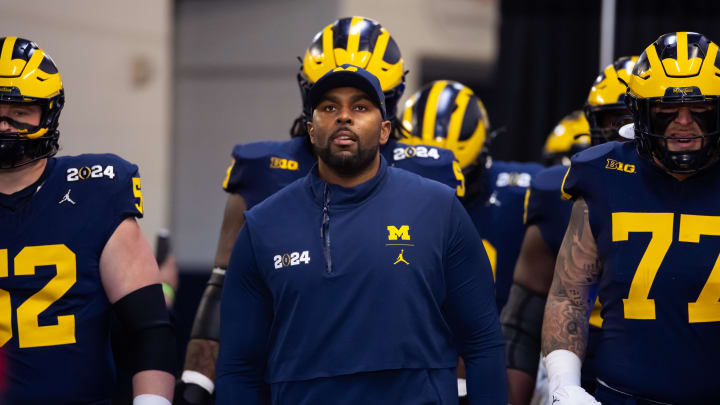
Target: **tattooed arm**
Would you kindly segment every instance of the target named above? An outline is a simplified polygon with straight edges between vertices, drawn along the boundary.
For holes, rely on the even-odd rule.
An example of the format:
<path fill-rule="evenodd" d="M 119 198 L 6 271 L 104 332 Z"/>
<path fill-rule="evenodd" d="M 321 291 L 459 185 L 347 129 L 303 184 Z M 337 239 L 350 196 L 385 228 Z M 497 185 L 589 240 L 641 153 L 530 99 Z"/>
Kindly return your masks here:
<path fill-rule="evenodd" d="M 591 306 L 590 287 L 597 282 L 601 271 L 596 244 L 589 225 L 588 208 L 584 200 L 580 198 L 573 205 L 570 221 L 557 258 L 554 275 L 547 300 L 542 330 L 542 348 L 549 379 L 550 403 L 558 405 L 570 404 L 599 405 L 595 399 L 580 387 L 581 360 L 584 355 L 588 333 L 588 319 Z"/>
<path fill-rule="evenodd" d="M 546 305 L 542 331 L 542 351 L 546 355 L 555 350 L 562 349 L 574 352 L 580 359 L 584 356 L 588 332 L 588 317 L 593 303 L 589 288 L 598 281 L 601 270 L 596 244 L 590 228 L 587 203 L 580 197 L 574 203 L 569 224 L 557 258 L 555 270 Z"/>

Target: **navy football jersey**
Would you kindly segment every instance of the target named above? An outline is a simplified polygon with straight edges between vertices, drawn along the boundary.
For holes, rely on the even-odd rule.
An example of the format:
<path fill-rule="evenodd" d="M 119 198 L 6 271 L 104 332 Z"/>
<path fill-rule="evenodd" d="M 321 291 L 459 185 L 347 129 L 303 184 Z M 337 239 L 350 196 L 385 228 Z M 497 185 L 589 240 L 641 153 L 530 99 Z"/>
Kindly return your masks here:
<path fill-rule="evenodd" d="M 720 164 L 680 182 L 637 154 L 634 143 L 611 142 L 582 151 L 574 157 L 561 189 L 569 198 L 583 197 L 588 204 L 590 225 L 604 266 L 598 287 L 604 322 L 596 361 L 598 378 L 616 389 L 663 402 L 700 404 L 718 402 L 720 391 L 716 376 L 717 366 L 720 362 L 720 299 L 718 254 L 720 247 Z"/>
<path fill-rule="evenodd" d="M 561 165 L 554 165 L 535 174 L 527 191 L 527 202 L 525 212 L 525 225 L 536 225 L 540 231 L 543 239 L 556 257 L 558 252 L 569 221 L 572 205 L 571 201 L 561 198 L 561 184 L 568 167 Z"/>
<path fill-rule="evenodd" d="M 240 194 L 244 199 L 248 209 L 254 206 L 287 185 L 307 174 L 316 161 L 309 138 L 307 136 L 294 138 L 288 141 L 266 141 L 240 145 L 236 145 L 232 152 L 233 162 L 228 169 L 226 177 L 223 183 L 223 189 L 229 193 Z"/>
<path fill-rule="evenodd" d="M 387 161 L 389 166 L 399 168 L 415 173 L 426 178 L 438 181 L 456 190 L 456 195 L 462 198 L 465 194 L 465 180 L 461 169 L 452 151 L 447 149 L 432 146 L 418 145 L 411 145 L 405 144 L 394 139 L 390 139 L 381 149 L 381 152 Z"/>
<path fill-rule="evenodd" d="M 143 208 L 140 179 L 137 167 L 112 154 L 53 158 L 48 160 L 45 179 L 29 201 L 12 208 L 0 207 L 0 344 L 8 360 L 8 388 L 3 404 L 92 404 L 109 403 L 114 383 L 114 373 L 109 336 L 110 304 L 101 283 L 99 262 L 104 246 L 119 224 L 129 216 L 141 217 Z"/>
<path fill-rule="evenodd" d="M 299 137 L 286 141 L 267 141 L 234 146 L 232 153 L 233 162 L 228 169 L 222 187 L 229 193 L 241 194 L 249 209 L 294 181 L 305 176 L 316 162 L 312 147 L 308 137 Z M 464 178 L 451 150 L 428 146 L 403 144 L 392 138 L 381 149 L 381 153 L 386 159 L 390 166 L 404 169 L 445 184 L 457 190 L 458 196 L 464 195 Z"/>
<path fill-rule="evenodd" d="M 524 236 L 524 227 L 523 220 L 525 193 L 530 184 L 533 175 L 542 169 L 541 165 L 534 163 L 526 163 L 495 161 L 485 174 L 485 179 L 488 187 L 487 198 L 478 199 L 465 206 L 482 238 L 495 275 L 496 295 L 496 300 L 498 311 L 504 306 L 507 300 L 512 282 L 514 267 Z"/>

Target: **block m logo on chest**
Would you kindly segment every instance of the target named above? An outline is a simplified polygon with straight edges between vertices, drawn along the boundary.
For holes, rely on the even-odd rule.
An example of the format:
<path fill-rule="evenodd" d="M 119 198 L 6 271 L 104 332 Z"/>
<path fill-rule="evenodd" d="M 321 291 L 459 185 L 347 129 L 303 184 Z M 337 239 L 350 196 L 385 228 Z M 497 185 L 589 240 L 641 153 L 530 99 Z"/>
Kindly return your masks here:
<path fill-rule="evenodd" d="M 409 225 L 403 225 L 398 228 L 392 225 L 387 226 L 388 234 L 388 240 L 394 241 L 395 240 L 404 240 L 408 241 L 411 240 L 409 231 L 410 229 Z"/>

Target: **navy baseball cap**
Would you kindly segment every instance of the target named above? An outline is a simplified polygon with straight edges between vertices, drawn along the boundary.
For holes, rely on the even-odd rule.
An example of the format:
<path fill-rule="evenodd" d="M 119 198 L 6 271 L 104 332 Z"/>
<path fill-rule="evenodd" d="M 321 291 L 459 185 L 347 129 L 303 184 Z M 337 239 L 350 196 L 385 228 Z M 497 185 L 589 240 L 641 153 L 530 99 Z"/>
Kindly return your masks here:
<path fill-rule="evenodd" d="M 367 94 L 376 106 L 380 109 L 383 120 L 387 120 L 387 115 L 385 105 L 385 97 L 377 77 L 360 67 L 348 64 L 344 64 L 331 70 L 320 78 L 311 88 L 309 94 L 309 99 L 312 110 L 316 108 L 325 93 L 335 88 L 342 87 L 353 87 L 361 90 Z"/>

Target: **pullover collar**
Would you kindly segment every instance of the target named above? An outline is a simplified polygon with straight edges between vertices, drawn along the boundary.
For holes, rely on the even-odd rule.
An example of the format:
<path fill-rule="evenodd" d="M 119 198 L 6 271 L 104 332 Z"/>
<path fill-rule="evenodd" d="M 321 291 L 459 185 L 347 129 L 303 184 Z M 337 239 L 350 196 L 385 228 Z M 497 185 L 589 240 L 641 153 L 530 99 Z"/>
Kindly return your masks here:
<path fill-rule="evenodd" d="M 384 157 L 380 154 L 380 166 L 377 174 L 369 180 L 354 187 L 347 188 L 334 184 L 328 183 L 320 177 L 318 172 L 317 163 L 313 166 L 305 180 L 306 184 L 310 191 L 313 201 L 322 206 L 331 203 L 334 209 L 343 206 L 351 206 L 363 202 L 376 193 L 387 180 L 387 163 Z M 325 200 L 329 197 L 329 201 Z"/>

